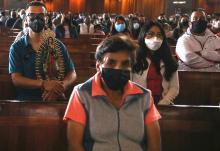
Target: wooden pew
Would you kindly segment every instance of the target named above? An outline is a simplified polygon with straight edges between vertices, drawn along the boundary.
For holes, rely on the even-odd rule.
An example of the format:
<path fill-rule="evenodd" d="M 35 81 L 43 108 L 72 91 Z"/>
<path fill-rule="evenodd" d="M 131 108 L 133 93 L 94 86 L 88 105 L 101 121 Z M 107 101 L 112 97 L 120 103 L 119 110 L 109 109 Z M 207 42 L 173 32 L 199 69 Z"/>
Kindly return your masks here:
<path fill-rule="evenodd" d="M 1 26 L 0 27 L 0 37 L 5 37 L 10 36 L 14 37 L 22 30 L 18 29 L 12 29 L 7 27 Z"/>
<path fill-rule="evenodd" d="M 0 103 L 0 150 L 3 151 L 67 151 L 66 130 L 66 125 L 62 119 L 66 107 L 66 103 L 49 103 L 43 102 L 39 103 L 11 102 L 4 101 Z"/>
<path fill-rule="evenodd" d="M 212 71 L 214 72 L 208 71 L 210 72 L 192 71 L 178 71 L 179 75 L 179 79 L 180 89 L 178 97 L 176 98 L 174 103 L 177 104 L 200 105 L 218 105 L 220 101 L 220 72 Z"/>
<path fill-rule="evenodd" d="M 167 106 L 165 107 L 159 106 L 159 111 L 163 117 L 160 121 L 161 132 L 162 138 L 162 150 L 165 151 L 220 151 L 220 145 L 219 141 L 220 135 L 220 108 L 217 106 L 186 106 Z"/>
<path fill-rule="evenodd" d="M 5 51 L 4 50 L 0 51 L 0 67 L 6 67 L 7 69 L 9 62 L 9 51 Z"/>
<path fill-rule="evenodd" d="M 10 75 L 5 73 L 6 74 L 1 74 L 0 72 L 0 100 L 7 99 L 15 99 L 16 97 L 16 91 L 11 79 Z M 1 67 L 0 70 L 1 72 Z"/>
<path fill-rule="evenodd" d="M 103 39 L 104 38 L 93 38 L 92 35 L 80 35 L 78 39 L 66 38 L 61 39 L 62 42 L 64 43 L 70 53 L 71 52 L 77 51 L 84 52 L 95 52 L 96 48 L 98 45 Z"/>
<path fill-rule="evenodd" d="M 0 101 L 0 136 L 5 136 L 0 138 L 0 150 L 5 151 L 44 151 L 67 151 L 66 124 L 62 119 L 66 108 L 67 102 L 27 102 L 5 101 Z M 220 114 L 219 107 L 209 106 L 159 106 L 158 109 L 162 116 L 160 122 L 162 141 L 162 151 L 220 151 L 220 146 L 219 142 L 220 134 Z"/>

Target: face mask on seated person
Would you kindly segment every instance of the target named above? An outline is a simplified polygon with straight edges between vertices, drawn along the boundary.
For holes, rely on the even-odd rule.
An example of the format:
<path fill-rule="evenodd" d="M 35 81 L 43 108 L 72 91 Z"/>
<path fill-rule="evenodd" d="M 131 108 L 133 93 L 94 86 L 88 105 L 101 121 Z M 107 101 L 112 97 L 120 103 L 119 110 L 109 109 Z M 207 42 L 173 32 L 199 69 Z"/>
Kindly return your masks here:
<path fill-rule="evenodd" d="M 205 31 L 207 27 L 207 21 L 203 20 L 196 20 L 198 21 L 194 21 L 193 20 L 192 25 L 191 31 L 194 33 L 200 34 L 201 33 L 205 32 Z"/>
<path fill-rule="evenodd" d="M 140 25 L 139 23 L 135 23 L 134 22 L 133 27 L 135 30 L 139 29 Z"/>
<path fill-rule="evenodd" d="M 220 20 L 216 21 L 213 21 L 213 22 L 212 26 L 217 29 L 220 28 Z"/>
<path fill-rule="evenodd" d="M 122 90 L 127 83 L 130 78 L 130 71 L 128 70 L 115 69 L 109 68 L 102 68 L 101 72 L 101 76 L 103 79 L 105 83 L 108 87 L 109 88 L 112 90 Z"/>
<path fill-rule="evenodd" d="M 31 28 L 33 32 L 38 33 L 39 33 L 44 29 L 45 25 L 45 23 L 44 18 L 36 16 L 38 17 L 31 19 L 29 23 L 29 27 Z"/>
<path fill-rule="evenodd" d="M 148 48 L 153 51 L 154 51 L 158 50 L 161 46 L 163 41 L 162 39 L 155 37 L 153 37 L 149 39 L 145 38 L 145 43 L 147 47 Z"/>
<path fill-rule="evenodd" d="M 115 28 L 117 32 L 123 32 L 125 29 L 125 23 L 121 24 L 115 24 Z"/>
<path fill-rule="evenodd" d="M 24 20 L 25 16 L 25 14 L 23 14 L 19 17 L 23 20 Z"/>

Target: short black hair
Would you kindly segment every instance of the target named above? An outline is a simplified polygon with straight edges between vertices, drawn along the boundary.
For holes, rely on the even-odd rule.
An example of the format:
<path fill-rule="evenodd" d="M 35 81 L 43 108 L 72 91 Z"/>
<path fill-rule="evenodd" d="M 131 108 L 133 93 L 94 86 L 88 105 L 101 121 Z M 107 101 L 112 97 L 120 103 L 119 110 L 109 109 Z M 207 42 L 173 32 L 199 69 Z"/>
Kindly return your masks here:
<path fill-rule="evenodd" d="M 132 65 L 135 61 L 135 51 L 137 47 L 137 45 L 132 39 L 125 35 L 121 35 L 119 34 L 117 35 L 116 35 L 108 37 L 101 42 L 98 46 L 96 50 L 95 57 L 96 61 L 102 62 L 105 54 L 108 53 L 115 53 L 120 51 L 124 51 L 130 53 L 131 59 L 131 61 Z"/>
<path fill-rule="evenodd" d="M 27 9 L 31 6 L 40 6 L 45 8 L 46 10 L 46 8 L 45 4 L 39 1 L 31 1 L 31 2 L 27 4 L 26 9 Z"/>

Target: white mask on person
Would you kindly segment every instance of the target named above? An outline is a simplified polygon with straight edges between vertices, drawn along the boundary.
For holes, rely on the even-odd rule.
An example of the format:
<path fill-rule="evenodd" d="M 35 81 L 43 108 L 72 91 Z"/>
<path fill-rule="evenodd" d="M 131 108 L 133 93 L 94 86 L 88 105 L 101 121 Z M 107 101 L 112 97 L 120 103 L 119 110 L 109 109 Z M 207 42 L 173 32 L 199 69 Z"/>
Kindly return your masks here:
<path fill-rule="evenodd" d="M 20 17 L 23 21 L 25 17 L 25 14 L 21 14 Z"/>
<path fill-rule="evenodd" d="M 135 30 L 139 29 L 140 25 L 139 23 L 135 23 L 134 22 L 133 27 Z"/>
<path fill-rule="evenodd" d="M 153 51 L 154 51 L 158 50 L 161 46 L 163 41 L 162 39 L 155 37 L 153 37 L 149 39 L 145 38 L 145 43 L 147 47 L 148 48 Z"/>
<path fill-rule="evenodd" d="M 212 26 L 217 29 L 218 28 L 220 28 L 220 20 L 216 21 L 213 21 L 213 22 Z"/>

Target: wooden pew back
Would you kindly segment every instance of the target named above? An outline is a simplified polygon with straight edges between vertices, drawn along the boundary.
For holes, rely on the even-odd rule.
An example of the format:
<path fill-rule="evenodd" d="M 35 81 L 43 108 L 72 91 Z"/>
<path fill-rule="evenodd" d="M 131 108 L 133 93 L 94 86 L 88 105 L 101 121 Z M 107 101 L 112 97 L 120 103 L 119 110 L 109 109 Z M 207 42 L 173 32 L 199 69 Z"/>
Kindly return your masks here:
<path fill-rule="evenodd" d="M 164 107 L 160 106 L 159 110 L 162 116 L 162 118 L 160 121 L 162 140 L 162 150 L 165 151 L 220 151 L 219 137 L 220 139 L 220 108 L 217 106 L 170 106 Z"/>
<path fill-rule="evenodd" d="M 64 104 L 57 104 L 49 103 L 47 106 L 43 103 L 35 103 L 9 102 L 11 103 L 4 102 L 0 102 L 0 150 L 5 151 L 63 151 L 67 150 L 66 131 L 66 125 L 62 119 L 66 105 Z"/>
<path fill-rule="evenodd" d="M 49 102 L 18 102 L 0 101 L 0 135 L 5 137 L 0 137 L 0 150 L 9 151 L 21 150 L 22 151 L 63 151 L 67 150 L 66 123 L 62 120 L 66 107 L 67 103 Z M 220 112 L 218 107 L 190 106 L 159 106 L 158 109 L 162 116 L 160 122 L 162 141 L 162 150 L 165 151 L 212 151 L 220 151 L 220 146 L 219 142 L 220 134 Z"/>
<path fill-rule="evenodd" d="M 220 72 L 210 72 L 190 71 L 178 71 L 179 75 L 179 80 L 180 88 L 178 97 L 176 98 L 174 103 L 177 104 L 199 105 L 218 105 L 220 101 Z"/>

